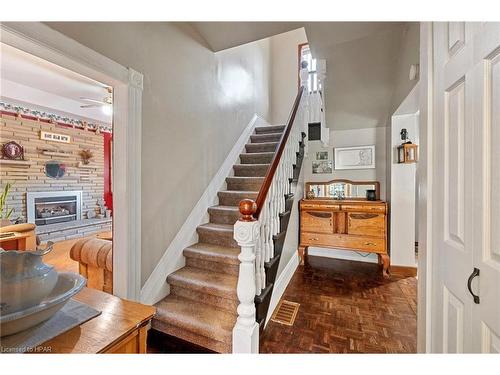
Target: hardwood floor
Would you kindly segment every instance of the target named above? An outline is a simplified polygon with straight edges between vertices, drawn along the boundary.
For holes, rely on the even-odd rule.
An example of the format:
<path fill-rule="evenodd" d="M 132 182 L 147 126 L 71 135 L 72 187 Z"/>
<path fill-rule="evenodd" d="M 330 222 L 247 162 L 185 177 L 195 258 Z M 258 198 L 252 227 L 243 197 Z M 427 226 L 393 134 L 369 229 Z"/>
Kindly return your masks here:
<path fill-rule="evenodd" d="M 48 254 L 43 257 L 43 260 L 46 264 L 53 265 L 57 271 L 66 272 L 72 272 L 79 273 L 78 262 L 72 260 L 69 255 L 70 250 L 74 243 L 81 238 L 76 239 L 66 240 L 64 241 L 56 242 L 52 251 Z M 93 237 L 105 235 L 109 235 L 111 232 L 102 232 L 88 237 Z"/>
<path fill-rule="evenodd" d="M 261 338 L 260 353 L 416 353 L 416 278 L 393 275 L 387 280 L 382 277 L 376 264 L 324 258 L 310 256 L 308 264 L 298 268 L 286 290 L 283 299 L 301 304 L 293 326 L 288 326 L 270 321 Z"/>

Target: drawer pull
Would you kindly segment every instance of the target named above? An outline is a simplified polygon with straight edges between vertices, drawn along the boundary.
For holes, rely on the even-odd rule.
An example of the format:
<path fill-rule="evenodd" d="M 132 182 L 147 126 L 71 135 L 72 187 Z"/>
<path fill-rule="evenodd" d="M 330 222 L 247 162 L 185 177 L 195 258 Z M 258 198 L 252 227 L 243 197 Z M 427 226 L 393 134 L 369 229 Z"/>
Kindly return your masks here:
<path fill-rule="evenodd" d="M 370 214 L 366 213 L 362 214 L 356 214 L 352 213 L 351 215 L 350 213 L 350 218 L 355 219 L 371 219 L 375 218 L 379 216 L 378 214 Z"/>
<path fill-rule="evenodd" d="M 376 244 L 372 242 L 365 242 L 364 245 L 369 246 L 376 246 Z"/>
<path fill-rule="evenodd" d="M 332 216 L 332 214 L 331 213 L 319 212 L 307 211 L 307 215 L 308 214 L 314 217 L 323 218 L 331 218 Z"/>
<path fill-rule="evenodd" d="M 317 241 L 320 239 L 316 238 L 309 238 L 310 241 Z"/>

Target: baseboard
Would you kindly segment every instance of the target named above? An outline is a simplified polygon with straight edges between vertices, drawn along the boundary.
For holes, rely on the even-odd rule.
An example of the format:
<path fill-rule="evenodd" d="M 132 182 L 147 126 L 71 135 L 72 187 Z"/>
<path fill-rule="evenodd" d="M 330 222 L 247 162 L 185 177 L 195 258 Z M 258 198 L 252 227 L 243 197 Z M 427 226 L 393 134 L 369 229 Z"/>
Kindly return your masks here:
<path fill-rule="evenodd" d="M 266 319 L 265 326 L 267 324 L 271 317 L 281 298 L 284 293 L 286 288 L 290 282 L 296 270 L 299 265 L 299 260 L 298 253 L 296 252 L 285 267 L 276 281 L 274 285 L 273 293 L 271 299 Z"/>
<path fill-rule="evenodd" d="M 339 259 L 357 261 L 372 263 L 378 263 L 378 259 L 376 254 L 365 253 L 369 255 L 365 257 L 358 254 L 356 252 L 338 249 L 330 249 L 314 247 L 308 247 L 308 255 Z"/>
<path fill-rule="evenodd" d="M 390 268 L 390 273 L 396 275 L 406 277 L 416 277 L 417 275 L 417 267 L 401 266 L 395 266 L 391 265 Z"/>
<path fill-rule="evenodd" d="M 240 153 L 244 152 L 245 145 L 256 126 L 269 125 L 263 118 L 255 114 L 242 133 L 220 168 L 207 187 L 199 200 L 180 229 L 175 237 L 166 250 L 150 276 L 142 288 L 140 296 L 140 302 L 147 304 L 153 304 L 159 301 L 169 294 L 170 290 L 169 286 L 166 281 L 167 276 L 185 265 L 185 260 L 182 253 L 185 248 L 198 241 L 196 230 L 198 226 L 208 221 L 207 208 L 217 204 L 217 192 L 221 190 L 225 185 L 226 177 L 230 175 L 234 164 L 237 163 Z"/>

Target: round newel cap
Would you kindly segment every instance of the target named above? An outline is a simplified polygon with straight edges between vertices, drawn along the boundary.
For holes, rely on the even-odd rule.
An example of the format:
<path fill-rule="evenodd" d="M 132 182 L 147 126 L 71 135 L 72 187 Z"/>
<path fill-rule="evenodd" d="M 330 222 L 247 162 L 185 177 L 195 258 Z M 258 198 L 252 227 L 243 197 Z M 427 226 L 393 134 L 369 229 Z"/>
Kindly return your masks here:
<path fill-rule="evenodd" d="M 254 201 L 250 199 L 244 199 L 240 201 L 239 206 L 239 210 L 241 215 L 242 215 L 240 219 L 242 221 L 255 221 L 255 219 L 253 216 L 257 209 L 257 205 L 256 205 L 255 201 Z"/>

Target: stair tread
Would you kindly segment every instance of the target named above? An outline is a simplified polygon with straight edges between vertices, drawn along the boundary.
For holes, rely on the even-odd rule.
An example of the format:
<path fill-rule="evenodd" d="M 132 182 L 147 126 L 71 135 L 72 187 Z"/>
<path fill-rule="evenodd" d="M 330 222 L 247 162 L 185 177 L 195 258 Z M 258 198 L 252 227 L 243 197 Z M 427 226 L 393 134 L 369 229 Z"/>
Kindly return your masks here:
<path fill-rule="evenodd" d="M 237 299 L 236 289 L 238 278 L 238 276 L 229 274 L 206 270 L 190 266 L 186 266 L 170 274 L 167 278 L 168 283 L 211 294 L 234 300 Z"/>
<path fill-rule="evenodd" d="M 250 156 L 260 156 L 258 155 L 265 156 L 270 156 L 274 155 L 274 152 L 268 151 L 270 152 L 260 152 L 250 153 L 244 152 L 239 155 Z"/>
<path fill-rule="evenodd" d="M 265 166 L 269 167 L 270 165 L 270 163 L 257 164 L 253 164 L 253 163 L 251 164 L 234 164 L 233 168 L 234 167 L 239 168 L 249 168 L 249 169 L 253 167 L 260 167 Z M 237 177 L 242 177 L 240 176 L 234 176 Z"/>
<path fill-rule="evenodd" d="M 248 143 L 245 145 L 249 146 L 247 145 L 258 147 L 258 146 L 269 145 L 278 145 L 279 142 L 275 141 L 271 141 L 269 142 L 253 143 Z"/>
<path fill-rule="evenodd" d="M 231 264 L 239 264 L 238 256 L 240 252 L 240 249 L 212 244 L 206 243 L 197 243 L 187 247 L 184 251 L 184 255 L 187 257 L 199 258 L 207 260 Z"/>
<path fill-rule="evenodd" d="M 212 206 L 207 209 L 210 211 L 217 211 L 215 210 L 224 211 L 229 211 L 233 212 L 235 211 L 239 212 L 239 206 L 220 205 L 216 205 L 218 206 Z"/>
<path fill-rule="evenodd" d="M 241 181 L 248 180 L 264 180 L 264 177 L 260 176 L 229 176 L 231 177 L 227 177 L 226 180 L 230 179 L 235 180 L 243 180 Z M 250 164 L 243 164 L 246 165 L 252 165 Z M 258 165 L 262 165 L 264 164 L 260 164 Z"/>
<path fill-rule="evenodd" d="M 199 226 L 197 227 L 199 228 L 212 230 L 221 231 L 227 231 L 232 232 L 234 228 L 234 225 L 226 224 L 210 223 L 206 223 Z"/>
<path fill-rule="evenodd" d="M 222 342 L 231 343 L 232 337 L 232 331 L 236 321 L 236 315 L 230 313 L 210 305 L 173 295 L 170 295 L 154 305 L 157 309 L 155 319 L 162 321 L 197 334 L 203 336 Z"/>
<path fill-rule="evenodd" d="M 283 125 L 268 125 L 266 126 L 259 126 L 255 128 L 255 133 L 258 134 L 268 133 L 277 132 L 283 132 L 285 128 L 285 126 Z"/>
<path fill-rule="evenodd" d="M 219 193 L 240 194 L 246 194 L 255 195 L 259 192 L 257 191 L 239 190 L 221 190 L 223 191 L 219 191 Z"/>

